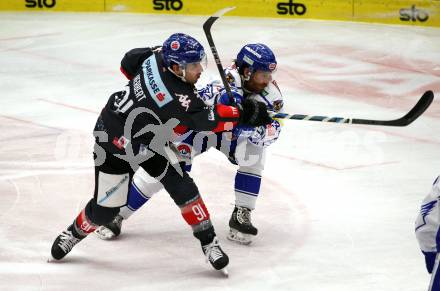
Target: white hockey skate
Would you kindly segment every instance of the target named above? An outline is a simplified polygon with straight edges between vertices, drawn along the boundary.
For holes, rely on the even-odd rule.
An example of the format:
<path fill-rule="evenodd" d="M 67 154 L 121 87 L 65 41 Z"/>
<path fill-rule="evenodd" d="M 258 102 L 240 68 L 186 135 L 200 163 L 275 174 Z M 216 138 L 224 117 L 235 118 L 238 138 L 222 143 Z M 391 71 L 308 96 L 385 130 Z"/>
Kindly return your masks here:
<path fill-rule="evenodd" d="M 110 240 L 115 238 L 119 236 L 121 232 L 122 223 L 123 217 L 119 215 L 117 215 L 113 220 L 113 221 L 105 225 L 103 225 L 97 228 L 94 232 L 97 237 L 103 240 Z"/>

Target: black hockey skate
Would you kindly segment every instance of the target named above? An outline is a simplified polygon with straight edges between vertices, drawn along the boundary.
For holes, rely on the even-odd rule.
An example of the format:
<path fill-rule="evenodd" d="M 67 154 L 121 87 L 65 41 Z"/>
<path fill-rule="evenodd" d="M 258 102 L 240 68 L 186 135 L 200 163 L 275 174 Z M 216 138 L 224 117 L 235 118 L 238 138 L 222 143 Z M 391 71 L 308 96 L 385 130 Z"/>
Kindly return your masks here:
<path fill-rule="evenodd" d="M 100 239 L 107 240 L 113 239 L 119 236 L 121 232 L 122 223 L 123 217 L 119 215 L 117 215 L 113 220 L 113 221 L 107 224 L 103 225 L 99 227 L 95 230 L 95 233 Z"/>
<path fill-rule="evenodd" d="M 251 222 L 251 210 L 245 207 L 235 206 L 234 210 L 229 221 L 230 231 L 228 235 L 228 239 L 246 245 L 250 244 L 252 241 L 252 236 L 256 236 L 259 230 L 253 226 Z"/>
<path fill-rule="evenodd" d="M 223 251 L 220 246 L 218 239 L 215 236 L 213 240 L 210 244 L 205 245 L 201 246 L 206 258 L 207 263 L 209 261 L 212 266 L 217 270 L 221 271 L 225 276 L 228 276 L 228 272 L 226 268 L 229 262 L 229 258 L 228 257 Z"/>
<path fill-rule="evenodd" d="M 72 249 L 75 245 L 83 239 L 83 237 L 79 237 L 79 235 L 75 235 L 74 232 L 73 227 L 74 226 L 70 225 L 67 230 L 65 230 L 57 237 L 52 246 L 51 250 L 51 254 L 54 259 L 59 260 L 60 260 L 66 256 Z"/>

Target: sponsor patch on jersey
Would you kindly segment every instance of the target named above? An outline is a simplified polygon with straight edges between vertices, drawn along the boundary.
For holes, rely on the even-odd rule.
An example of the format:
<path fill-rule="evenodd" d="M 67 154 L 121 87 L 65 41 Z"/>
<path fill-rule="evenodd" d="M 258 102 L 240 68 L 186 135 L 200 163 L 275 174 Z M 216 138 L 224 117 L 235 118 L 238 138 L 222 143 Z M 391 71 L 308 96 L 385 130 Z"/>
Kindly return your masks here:
<path fill-rule="evenodd" d="M 155 55 L 154 54 L 144 61 L 142 65 L 144 78 L 146 87 L 151 97 L 160 108 L 167 104 L 173 100 L 173 98 L 164 84 L 161 78 L 158 67 Z"/>
<path fill-rule="evenodd" d="M 189 99 L 188 95 L 180 94 L 176 93 L 175 95 L 180 98 L 178 99 L 181 105 L 181 106 L 185 108 L 185 111 L 188 111 L 191 100 Z"/>
<path fill-rule="evenodd" d="M 185 157 L 186 158 L 190 158 L 191 156 L 191 147 L 187 144 L 182 144 L 184 143 L 177 145 L 177 149 L 181 156 Z"/>
<path fill-rule="evenodd" d="M 165 94 L 161 92 L 160 92 L 156 94 L 156 98 L 160 101 L 163 101 L 165 98 Z"/>
<path fill-rule="evenodd" d="M 229 73 L 226 75 L 226 79 L 229 84 L 234 84 L 235 80 L 235 79 L 231 73 Z"/>
<path fill-rule="evenodd" d="M 170 45 L 172 50 L 176 51 L 177 50 L 180 48 L 180 43 L 178 41 L 174 41 L 170 43 L 172 44 Z"/>
<path fill-rule="evenodd" d="M 275 135 L 276 131 L 276 130 L 272 124 L 268 124 L 266 128 L 266 135 L 269 137 L 271 137 Z"/>
<path fill-rule="evenodd" d="M 264 97 L 268 96 L 269 94 L 269 92 L 265 89 L 264 88 L 260 94 L 261 95 Z"/>
<path fill-rule="evenodd" d="M 126 138 L 123 136 L 119 137 L 121 138 L 114 137 L 113 141 L 112 142 L 117 148 L 121 150 L 126 148 L 130 140 Z"/>
<path fill-rule="evenodd" d="M 273 102 L 273 108 L 275 112 L 279 112 L 283 107 L 283 100 L 277 100 Z"/>

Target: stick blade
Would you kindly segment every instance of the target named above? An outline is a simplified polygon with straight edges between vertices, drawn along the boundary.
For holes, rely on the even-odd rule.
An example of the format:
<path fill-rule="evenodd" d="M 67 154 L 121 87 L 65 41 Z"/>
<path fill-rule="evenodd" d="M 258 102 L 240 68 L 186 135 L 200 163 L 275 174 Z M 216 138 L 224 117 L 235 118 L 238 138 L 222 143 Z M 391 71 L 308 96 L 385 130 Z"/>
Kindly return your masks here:
<path fill-rule="evenodd" d="M 222 16 L 228 12 L 233 10 L 237 7 L 233 6 L 229 6 L 231 7 L 226 7 L 216 12 L 211 16 L 213 17 L 217 17 L 217 18 Z"/>
<path fill-rule="evenodd" d="M 236 7 L 234 6 L 230 6 L 232 7 L 226 7 L 216 12 L 211 16 L 207 19 L 203 25 L 203 29 L 205 32 L 209 31 L 214 22 L 219 18 L 228 12 L 235 9 Z"/>
<path fill-rule="evenodd" d="M 410 124 L 411 123 L 424 113 L 431 104 L 433 102 L 434 96 L 433 92 L 430 89 L 428 92 L 427 90 L 416 104 L 405 116 L 400 119 L 404 121 L 404 122 L 405 123 L 400 126 L 405 126 Z"/>
<path fill-rule="evenodd" d="M 358 119 L 352 119 L 352 123 L 355 124 L 378 125 L 381 126 L 394 126 L 401 127 L 406 126 L 410 124 L 424 113 L 431 104 L 433 102 L 434 96 L 433 92 L 430 90 L 425 92 L 413 108 L 404 116 L 398 119 L 392 120 L 380 120 Z"/>

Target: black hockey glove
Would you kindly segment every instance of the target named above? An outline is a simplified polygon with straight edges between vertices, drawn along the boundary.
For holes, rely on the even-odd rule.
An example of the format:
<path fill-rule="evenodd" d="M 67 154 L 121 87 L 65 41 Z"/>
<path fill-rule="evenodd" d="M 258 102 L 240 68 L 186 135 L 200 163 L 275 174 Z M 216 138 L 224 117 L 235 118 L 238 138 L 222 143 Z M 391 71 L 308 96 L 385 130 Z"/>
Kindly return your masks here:
<path fill-rule="evenodd" d="M 252 126 L 259 126 L 268 124 L 272 122 L 272 120 L 268 114 L 266 105 L 262 102 L 258 102 L 254 99 L 246 98 L 242 103 L 237 105 L 240 111 L 240 117 L 239 124 L 247 125 Z"/>
<path fill-rule="evenodd" d="M 426 252 L 422 251 L 425 257 L 425 262 L 428 273 L 432 273 L 434 266 L 437 253 L 433 252 Z"/>

